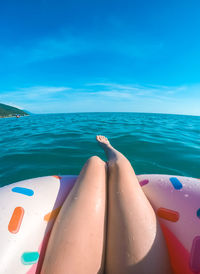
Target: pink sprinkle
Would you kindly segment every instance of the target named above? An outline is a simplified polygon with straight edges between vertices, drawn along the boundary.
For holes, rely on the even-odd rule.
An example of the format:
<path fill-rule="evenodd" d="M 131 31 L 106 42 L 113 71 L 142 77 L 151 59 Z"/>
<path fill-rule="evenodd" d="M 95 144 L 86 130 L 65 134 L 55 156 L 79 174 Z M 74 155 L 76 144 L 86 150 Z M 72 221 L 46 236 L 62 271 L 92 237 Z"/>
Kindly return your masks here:
<path fill-rule="evenodd" d="M 145 179 L 139 182 L 141 187 L 142 186 L 143 186 L 149 183 L 149 180 Z"/>
<path fill-rule="evenodd" d="M 195 272 L 199 272 L 200 270 L 200 236 L 196 236 L 193 240 L 190 256 L 190 268 Z"/>

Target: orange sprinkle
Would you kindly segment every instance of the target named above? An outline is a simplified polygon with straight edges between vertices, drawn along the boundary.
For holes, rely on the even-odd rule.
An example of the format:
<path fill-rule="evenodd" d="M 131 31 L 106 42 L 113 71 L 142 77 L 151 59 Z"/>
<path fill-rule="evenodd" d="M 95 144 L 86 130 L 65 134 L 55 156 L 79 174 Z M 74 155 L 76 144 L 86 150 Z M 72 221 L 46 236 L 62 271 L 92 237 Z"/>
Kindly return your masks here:
<path fill-rule="evenodd" d="M 163 208 L 159 208 L 157 211 L 157 215 L 162 218 L 172 222 L 177 222 L 179 219 L 179 213 L 176 211 L 171 210 L 169 209 Z"/>
<path fill-rule="evenodd" d="M 8 226 L 8 230 L 12 233 L 17 233 L 19 231 L 21 224 L 24 214 L 24 209 L 21 207 L 16 207 L 14 210 Z"/>
<path fill-rule="evenodd" d="M 44 220 L 46 221 L 50 221 L 55 218 L 56 218 L 61 208 L 62 207 L 59 207 L 55 209 L 50 212 L 44 216 Z"/>
<path fill-rule="evenodd" d="M 52 176 L 56 178 L 58 179 L 61 179 L 61 176 L 55 175 Z"/>

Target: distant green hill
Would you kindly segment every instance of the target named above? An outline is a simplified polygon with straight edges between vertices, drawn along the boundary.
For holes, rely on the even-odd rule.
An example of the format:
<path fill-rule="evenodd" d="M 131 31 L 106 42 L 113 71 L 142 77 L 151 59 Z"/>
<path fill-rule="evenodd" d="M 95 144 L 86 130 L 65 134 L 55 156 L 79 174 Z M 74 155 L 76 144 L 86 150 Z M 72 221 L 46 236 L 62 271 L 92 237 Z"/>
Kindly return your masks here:
<path fill-rule="evenodd" d="M 1 104 L 0 102 L 0 118 L 9 117 L 16 116 L 14 115 L 20 114 L 18 115 L 23 116 L 28 115 L 28 113 L 26 113 L 26 112 L 15 107 L 10 106 L 5 104 Z"/>

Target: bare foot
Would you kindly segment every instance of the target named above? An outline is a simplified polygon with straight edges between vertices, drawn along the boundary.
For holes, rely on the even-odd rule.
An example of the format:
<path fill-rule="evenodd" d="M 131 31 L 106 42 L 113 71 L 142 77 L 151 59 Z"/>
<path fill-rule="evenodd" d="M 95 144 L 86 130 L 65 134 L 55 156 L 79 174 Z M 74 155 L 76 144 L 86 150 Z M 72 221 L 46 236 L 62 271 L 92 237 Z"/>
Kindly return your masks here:
<path fill-rule="evenodd" d="M 121 154 L 121 153 L 117 151 L 117 150 L 112 147 L 109 141 L 105 136 L 98 135 L 97 134 L 96 139 L 101 147 L 103 148 L 105 152 L 109 162 L 110 161 L 116 160 L 118 155 Z"/>
<path fill-rule="evenodd" d="M 98 135 L 97 134 L 96 139 L 98 142 L 103 148 L 109 146 L 111 147 L 110 143 L 106 137 L 104 136 Z"/>

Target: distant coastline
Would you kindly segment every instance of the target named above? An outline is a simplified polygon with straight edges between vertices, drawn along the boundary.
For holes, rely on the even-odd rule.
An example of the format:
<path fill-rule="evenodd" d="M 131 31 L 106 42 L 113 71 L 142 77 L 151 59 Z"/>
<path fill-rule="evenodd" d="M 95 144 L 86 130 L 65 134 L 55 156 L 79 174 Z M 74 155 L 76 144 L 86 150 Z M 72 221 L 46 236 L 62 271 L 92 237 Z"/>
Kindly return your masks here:
<path fill-rule="evenodd" d="M 25 116 L 29 116 L 30 114 L 18 108 L 14 107 L 4 104 L 0 103 L 0 118 L 9 118 L 18 117 Z"/>
<path fill-rule="evenodd" d="M 0 116 L 0 118 L 16 118 L 16 115 L 12 115 L 10 116 Z M 20 115 L 20 117 L 29 116 L 31 115 L 27 114 L 25 115 Z"/>

